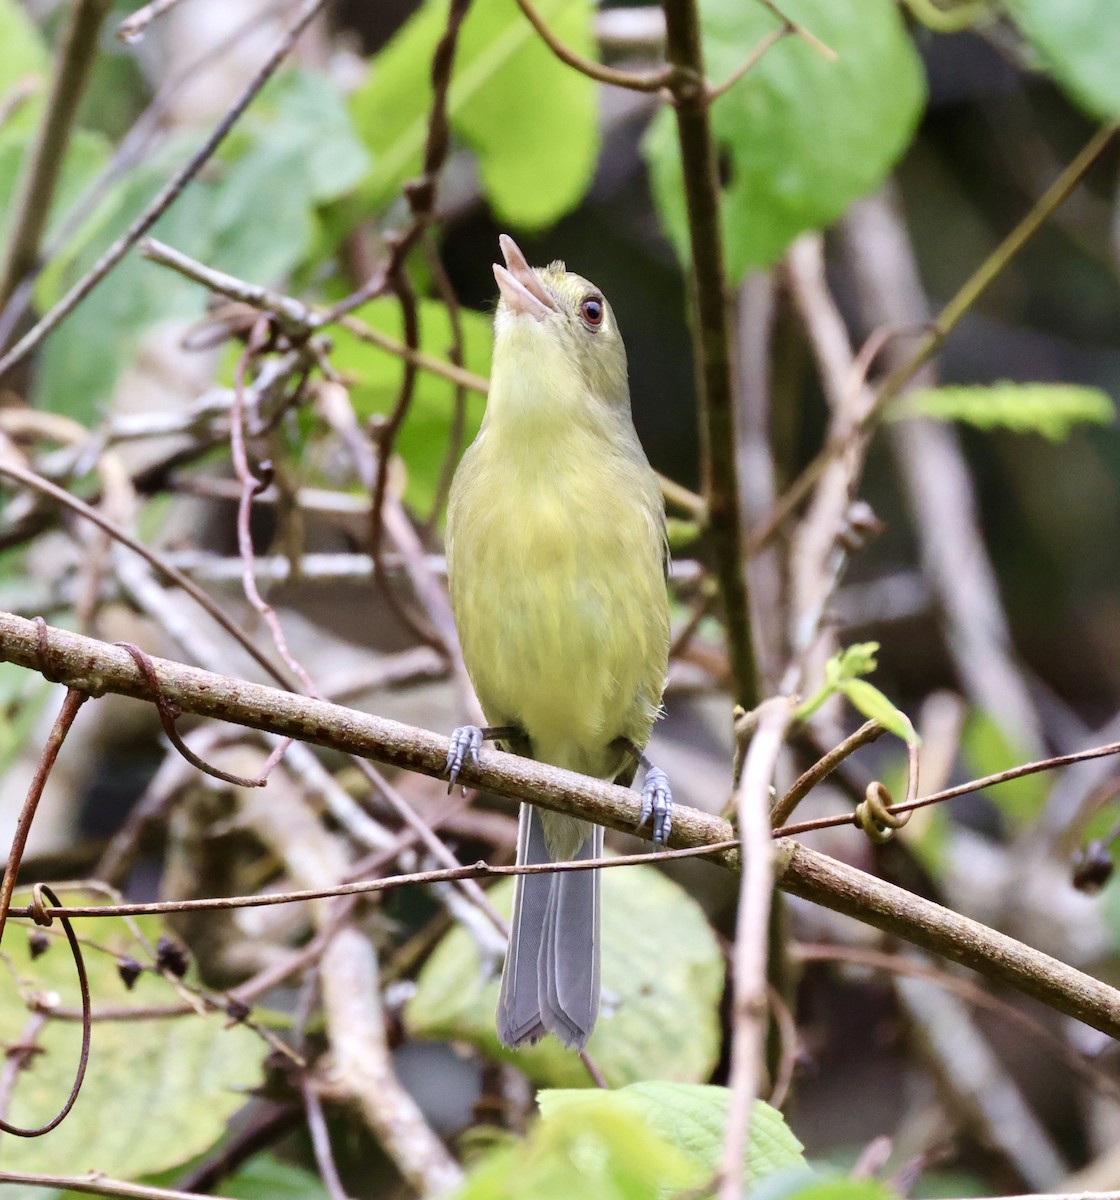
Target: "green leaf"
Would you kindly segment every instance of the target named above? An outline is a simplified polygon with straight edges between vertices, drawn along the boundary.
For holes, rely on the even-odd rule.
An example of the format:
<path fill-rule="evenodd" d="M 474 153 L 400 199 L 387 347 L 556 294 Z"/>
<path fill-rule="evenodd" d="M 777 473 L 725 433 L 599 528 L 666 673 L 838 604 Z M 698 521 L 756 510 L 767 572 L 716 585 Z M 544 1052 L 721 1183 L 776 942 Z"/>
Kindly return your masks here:
<path fill-rule="evenodd" d="M 561 1106 L 550 1119 L 538 1122 L 523 1141 L 487 1156 L 453 1195 L 455 1200 L 570 1200 L 574 1197 L 592 1200 L 667 1200 L 699 1182 L 693 1164 L 624 1105 L 617 1104 L 611 1092 L 592 1091 L 587 1104 Z"/>
<path fill-rule="evenodd" d="M 899 709 L 875 686 L 863 679 L 855 679 L 847 682 L 840 689 L 852 705 L 864 716 L 877 721 L 890 732 L 909 744 L 917 744 L 919 739 L 910 719 Z"/>
<path fill-rule="evenodd" d="M 25 132 L 36 124 L 44 103 L 50 64 L 50 56 L 43 38 L 29 14 L 27 7 L 16 0 L 0 0 L 0 106 L 10 97 L 14 89 L 21 87 L 26 82 L 35 82 L 36 88 L 33 98 L 14 114 L 5 127 L 5 133 L 15 129 Z"/>
<path fill-rule="evenodd" d="M 843 686 L 849 681 L 874 672 L 877 668 L 876 654 L 881 646 L 878 642 L 852 644 L 831 657 L 827 662 L 825 668 L 826 681 L 835 688 Z"/>
<path fill-rule="evenodd" d="M 713 1176 L 720 1163 L 729 1097 L 727 1088 L 706 1085 L 643 1081 L 612 1092 L 585 1089 L 541 1091 L 537 1097 L 545 1124 L 575 1109 L 590 1113 L 615 1110 L 631 1113 L 642 1121 L 643 1126 L 680 1152 L 695 1170 L 694 1186 Z M 753 1106 L 745 1161 L 745 1182 L 750 1186 L 777 1172 L 807 1169 L 800 1142 L 789 1129 L 781 1113 L 764 1102 L 756 1101 Z"/>
<path fill-rule="evenodd" d="M 970 710 L 961 737 L 962 753 L 972 777 L 981 777 L 999 773 L 1029 760 L 1030 756 L 1023 748 L 1012 743 L 997 720 L 983 710 Z M 1015 827 L 1021 829 L 1033 825 L 1037 820 L 1050 792 L 1051 780 L 1046 773 L 1038 773 L 1007 781 L 984 793 L 986 798 L 998 807 Z"/>
<path fill-rule="evenodd" d="M 266 1153 L 256 1155 L 233 1175 L 221 1182 L 221 1194 L 234 1200 L 328 1200 L 329 1193 L 319 1178 L 310 1172 Z"/>
<path fill-rule="evenodd" d="M 687 1082 L 706 1080 L 718 1059 L 720 1028 L 718 1016 L 724 973 L 722 956 L 702 910 L 681 887 L 651 867 L 605 869 L 602 882 L 602 1012 L 587 1049 L 610 1082 L 619 1085 L 652 1077 Z M 473 938 L 460 928 L 446 935 L 419 975 L 417 991 L 405 1011 L 405 1023 L 413 1036 L 471 1042 L 490 1054 L 513 1062 L 533 1080 L 546 1085 L 581 1086 L 590 1082 L 576 1052 L 562 1049 L 552 1037 L 515 1052 L 500 1049 L 493 1029 L 498 989 L 497 972 L 485 976 Z M 511 879 L 488 891 L 499 911 L 510 912 L 513 888 Z"/>
<path fill-rule="evenodd" d="M 918 417 L 960 421 L 984 430 L 1003 428 L 1022 433 L 1037 433 L 1053 441 L 1064 440 L 1078 424 L 1108 425 L 1117 412 L 1111 398 L 1099 388 L 1069 384 L 1017 383 L 1003 382 L 988 386 L 950 386 L 912 392 L 901 398 L 888 412 L 891 419 Z"/>
<path fill-rule="evenodd" d="M 504 0 L 475 0 L 460 31 L 447 107 L 451 128 L 477 152 L 483 189 L 498 219 L 529 230 L 551 224 L 580 201 L 591 181 L 598 149 L 596 84 L 555 59 L 514 4 Z M 369 80 L 353 95 L 351 110 L 364 141 L 374 154 L 374 167 L 362 191 L 365 204 L 383 210 L 398 194 L 404 181 L 420 173 L 431 107 L 430 68 L 435 47 L 446 26 L 447 0 L 427 0 L 376 59 Z M 546 0 L 537 7 L 555 34 L 576 52 L 593 56 L 592 5 L 588 0 Z"/>
<path fill-rule="evenodd" d="M 454 385 L 428 371 L 418 372 L 411 407 L 397 439 L 396 449 L 407 469 L 406 501 L 419 512 L 427 513 L 432 505 L 448 449 L 455 399 Z M 360 418 L 390 414 L 398 399 L 405 366 L 400 358 L 365 342 L 341 327 L 332 329 L 333 349 L 330 360 L 349 386 L 352 404 Z M 489 374 L 492 334 L 489 318 L 466 308 L 461 311 L 464 368 L 484 377 Z M 446 307 L 436 300 L 424 299 L 419 302 L 420 349 L 445 360 L 453 343 L 450 320 Z M 403 321 L 398 301 L 387 296 L 361 308 L 354 314 L 373 327 L 399 341 L 403 340 Z M 485 398 L 472 390 L 466 394 L 466 419 L 463 448 L 473 439 L 481 422 Z"/>
<path fill-rule="evenodd" d="M 733 284 L 751 266 L 764 266 L 776 260 L 799 232 L 827 227 L 858 197 L 874 189 L 908 147 L 924 105 L 924 83 L 921 65 L 893 0 L 862 0 L 857 4 L 823 0 L 789 0 L 781 9 L 824 41 L 838 56 L 830 62 L 802 39 L 786 36 L 711 108 L 713 131 L 724 156 L 723 230 L 729 271 Z M 763 37 L 778 26 L 777 18 L 753 0 L 701 0 L 701 16 L 708 76 L 715 82 L 728 78 Z M 674 114 L 666 107 L 652 124 L 645 146 L 659 217 L 683 262 L 689 261 L 687 222 Z"/>
<path fill-rule="evenodd" d="M 766 1185 L 752 1191 L 751 1200 L 897 1200 L 897 1194 L 887 1185 L 876 1180 L 856 1179 L 839 1175 L 833 1178 L 817 1179 L 807 1183 L 805 1175 L 789 1175 L 784 1177 L 775 1177 Z"/>
<path fill-rule="evenodd" d="M 1111 0 L 1006 0 L 1007 11 L 1038 55 L 1043 65 L 1054 78 L 1078 103 L 1095 116 L 1114 120 L 1120 118 L 1120 74 L 1116 71 L 1120 56 L 1120 7 Z"/>
<path fill-rule="evenodd" d="M 111 1176 L 127 1178 L 153 1174 L 186 1161 L 212 1147 L 225 1130 L 227 1119 L 245 1103 L 244 1091 L 259 1084 L 267 1046 L 246 1026 L 231 1025 L 221 1012 L 168 1018 L 100 1021 L 94 1026 L 90 1064 L 79 1098 L 65 1121 L 45 1139 L 4 1138 L 4 1166 L 12 1170 L 81 1173 L 95 1167 Z M 13 1044 L 22 1036 L 29 1016 L 23 997 L 54 994 L 61 1006 L 72 1007 L 80 1003 L 74 967 L 58 922 L 48 930 L 49 948 L 35 960 L 30 957 L 26 924 L 10 924 L 4 948 L 13 970 L 0 973 L 0 1043 Z M 85 921 L 80 931 L 98 944 L 85 946 L 85 960 L 95 1007 L 142 1007 L 178 1004 L 182 999 L 171 983 L 148 972 L 142 975 L 128 992 L 116 970 L 118 953 L 150 962 L 150 955 L 120 917 Z M 68 1095 L 78 1058 L 81 1024 L 72 1020 L 48 1019 L 36 1042 L 41 1049 L 32 1068 L 18 1075 L 7 1117 L 22 1125 L 38 1125 L 51 1117 Z M 70 890 L 62 898 L 81 904 L 105 903 L 104 897 Z M 142 932 L 153 944 L 163 928 L 154 918 L 140 921 Z"/>

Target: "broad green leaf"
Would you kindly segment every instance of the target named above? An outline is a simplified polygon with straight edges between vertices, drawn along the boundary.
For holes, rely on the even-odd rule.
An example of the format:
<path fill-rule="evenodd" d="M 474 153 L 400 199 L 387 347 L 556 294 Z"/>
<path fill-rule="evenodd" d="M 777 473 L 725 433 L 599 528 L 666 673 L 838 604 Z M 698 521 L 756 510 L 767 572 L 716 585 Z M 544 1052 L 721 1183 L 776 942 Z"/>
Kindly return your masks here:
<path fill-rule="evenodd" d="M 165 1170 L 208 1150 L 225 1131 L 227 1119 L 245 1103 L 245 1090 L 258 1085 L 268 1048 L 248 1027 L 233 1025 L 220 1013 L 169 1018 L 98 1021 L 94 1025 L 89 1069 L 75 1107 L 59 1127 L 41 1140 L 4 1137 L 3 1162 L 11 1170 L 80 1174 L 94 1167 L 111 1176 L 132 1178 Z M 0 1043 L 11 1044 L 22 1036 L 30 1015 L 23 998 L 33 994 L 55 996 L 59 1005 L 73 1008 L 79 1001 L 73 962 L 57 921 L 48 932 L 48 951 L 31 959 L 26 922 L 9 923 L 4 948 L 13 969 L 0 972 Z M 145 972 L 129 992 L 118 975 L 116 953 L 151 962 L 149 955 L 121 918 L 82 919 L 78 933 L 98 944 L 85 946 L 85 959 L 95 1008 L 129 1008 L 178 1004 L 182 997 L 168 981 Z M 37 1125 L 48 1119 L 67 1097 L 78 1059 L 80 1023 L 50 1018 L 36 1040 L 42 1051 L 15 1083 L 7 1116 L 18 1124 Z M 103 897 L 70 890 L 59 898 L 86 904 L 104 903 Z M 154 943 L 162 927 L 150 918 L 140 922 L 144 935 Z"/>
<path fill-rule="evenodd" d="M 800 232 L 829 226 L 853 200 L 875 188 L 908 147 L 924 105 L 922 67 L 893 0 L 840 3 L 835 0 L 791 0 L 781 8 L 836 51 L 837 61 L 829 61 L 798 37 L 785 37 L 711 107 L 713 130 L 724 156 L 723 228 L 729 273 L 734 283 L 748 268 L 773 263 Z M 727 78 L 779 21 L 756 0 L 701 0 L 701 14 L 707 73 L 715 83 Z M 652 125 L 645 146 L 659 218 L 683 261 L 689 260 L 687 222 L 674 115 L 665 108 Z"/>
<path fill-rule="evenodd" d="M 907 743 L 917 744 L 918 736 L 909 718 L 899 709 L 875 686 L 863 679 L 853 679 L 844 684 L 840 689 L 852 705 L 864 716 L 877 721 L 889 731 Z"/>
<path fill-rule="evenodd" d="M 328 1192 L 320 1179 L 310 1172 L 266 1153 L 256 1155 L 233 1175 L 221 1182 L 221 1195 L 235 1200 L 328 1200 Z"/>
<path fill-rule="evenodd" d="M 704 1182 L 717 1171 L 721 1158 L 729 1095 L 727 1088 L 703 1085 L 644 1081 L 610 1092 L 582 1089 L 541 1091 L 537 1097 L 545 1124 L 576 1109 L 591 1113 L 615 1110 L 634 1114 L 645 1127 L 680 1152 L 695 1169 L 694 1185 Z M 751 1186 L 778 1172 L 807 1169 L 800 1142 L 789 1129 L 781 1113 L 764 1102 L 756 1101 L 753 1106 L 745 1162 L 745 1182 Z"/>
<path fill-rule="evenodd" d="M 539 228 L 553 222 L 576 205 L 590 184 L 598 149 L 596 84 L 556 60 L 511 0 L 474 0 L 460 32 L 447 106 L 451 128 L 477 152 L 482 185 L 497 218 L 522 228 Z M 431 107 L 430 60 L 446 26 L 447 0 L 428 0 L 376 58 L 368 81 L 352 97 L 352 113 L 375 163 L 362 193 L 370 207 L 383 210 L 398 194 L 403 183 L 420 172 Z M 590 0 L 543 0 L 538 9 L 556 35 L 579 54 L 594 54 Z"/>
<path fill-rule="evenodd" d="M 0 0 L 0 106 L 4 105 L 15 89 L 27 82 L 36 84 L 34 94 L 11 119 L 5 128 L 5 133 L 15 128 L 25 132 L 34 127 L 45 100 L 50 68 L 50 57 L 42 35 L 31 18 L 25 5 L 16 0 Z M 4 176 L 0 168 L 0 181 Z"/>
<path fill-rule="evenodd" d="M 1006 0 L 1006 8 L 1024 36 L 1036 51 L 1044 67 L 1079 104 L 1098 117 L 1114 120 L 1120 118 L 1120 73 L 1116 70 L 1120 57 L 1120 7 L 1112 0 Z"/>
<path fill-rule="evenodd" d="M 488 1155 L 453 1195 L 453 1200 L 574 1200 L 659 1200 L 677 1196 L 698 1182 L 694 1165 L 665 1139 L 660 1137 L 641 1118 L 616 1102 L 614 1093 L 594 1091 L 588 1099 L 599 1102 L 562 1107 L 549 1119 L 538 1122 L 522 1142 Z"/>
<path fill-rule="evenodd" d="M 417 374 L 411 408 L 397 439 L 396 450 L 406 464 L 408 480 L 404 499 L 418 511 L 429 512 L 448 451 L 455 400 L 455 385 L 425 370 Z M 341 327 L 331 330 L 334 347 L 330 360 L 349 385 L 351 400 L 360 418 L 391 413 L 397 401 L 405 368 L 400 358 L 365 342 Z M 464 367 L 486 378 L 489 372 L 492 337 L 489 319 L 466 308 L 462 312 Z M 450 320 L 446 307 L 435 300 L 421 300 L 419 306 L 421 349 L 445 360 L 453 343 Z M 359 309 L 356 315 L 374 328 L 398 340 L 403 340 L 403 322 L 398 301 L 387 296 Z M 463 448 L 470 442 L 481 422 L 485 398 L 473 391 L 466 394 L 466 421 Z"/>
<path fill-rule="evenodd" d="M 912 392 L 900 399 L 888 412 L 891 419 L 922 417 L 963 422 L 985 430 L 1003 428 L 1022 433 L 1037 433 L 1053 441 L 1065 440 L 1076 426 L 1084 424 L 1108 425 L 1116 415 L 1115 405 L 1108 394 L 1097 388 L 1070 384 L 1016 383 L 1004 382 L 988 386 L 950 386 Z"/>
<path fill-rule="evenodd" d="M 599 1020 L 587 1049 L 611 1084 L 620 1085 L 653 1077 L 688 1082 L 706 1081 L 717 1060 L 720 1036 L 718 1011 L 724 978 L 722 955 L 700 907 L 677 884 L 650 867 L 627 867 L 603 871 L 602 983 L 603 1003 Z M 447 935 L 420 973 L 417 991 L 405 1011 L 405 1024 L 414 1036 L 472 1042 L 490 1054 L 516 1063 L 530 1078 L 544 1085 L 582 1086 L 590 1082 L 576 1052 L 563 1050 L 552 1037 L 513 1053 L 499 1048 L 493 1028 L 498 988 L 496 963 L 486 976 L 469 933 L 458 928 Z M 488 892 L 500 912 L 510 912 L 513 888 L 511 879 Z"/>

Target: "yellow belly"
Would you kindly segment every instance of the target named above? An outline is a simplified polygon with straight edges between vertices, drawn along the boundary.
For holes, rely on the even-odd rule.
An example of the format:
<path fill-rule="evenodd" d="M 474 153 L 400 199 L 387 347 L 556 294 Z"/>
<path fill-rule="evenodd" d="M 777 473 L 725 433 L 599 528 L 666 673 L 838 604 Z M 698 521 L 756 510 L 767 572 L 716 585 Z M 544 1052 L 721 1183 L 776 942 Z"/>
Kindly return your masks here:
<path fill-rule="evenodd" d="M 502 457 L 498 448 L 476 443 L 457 488 L 448 537 L 452 600 L 466 664 L 489 722 L 519 725 L 531 739 L 534 758 L 602 777 L 614 776 L 627 759 L 616 743 L 623 736 L 643 747 L 658 712 L 667 667 L 668 619 L 659 513 L 650 510 L 648 467 L 620 457 L 587 469 L 589 446 L 557 446 L 527 470 Z"/>

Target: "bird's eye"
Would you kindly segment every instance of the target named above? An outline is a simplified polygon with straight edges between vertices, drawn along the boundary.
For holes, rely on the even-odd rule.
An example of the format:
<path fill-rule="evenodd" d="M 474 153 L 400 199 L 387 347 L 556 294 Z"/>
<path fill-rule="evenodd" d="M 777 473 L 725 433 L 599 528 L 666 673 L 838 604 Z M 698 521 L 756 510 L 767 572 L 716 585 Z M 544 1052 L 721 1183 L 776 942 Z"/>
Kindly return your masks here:
<path fill-rule="evenodd" d="M 602 323 L 604 315 L 604 306 L 602 300 L 595 296 L 588 296 L 581 302 L 579 310 L 581 318 L 588 327 L 593 329 L 599 327 Z"/>

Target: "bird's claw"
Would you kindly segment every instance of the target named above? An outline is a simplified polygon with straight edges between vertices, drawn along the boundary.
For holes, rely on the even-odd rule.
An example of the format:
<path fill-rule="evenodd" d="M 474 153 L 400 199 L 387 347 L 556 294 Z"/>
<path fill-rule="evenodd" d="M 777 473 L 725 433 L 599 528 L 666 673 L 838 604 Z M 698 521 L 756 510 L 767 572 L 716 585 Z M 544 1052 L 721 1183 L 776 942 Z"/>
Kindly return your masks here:
<path fill-rule="evenodd" d="M 661 848 L 666 845 L 672 826 L 673 799 L 667 774 L 658 767 L 650 767 L 646 772 L 641 799 L 641 808 L 637 828 L 641 830 L 652 817 L 651 826 L 652 840 L 655 848 Z"/>
<path fill-rule="evenodd" d="M 484 738 L 482 730 L 476 725 L 465 725 L 454 730 L 450 737 L 450 746 L 444 770 L 448 776 L 448 793 L 451 792 L 458 779 L 461 770 L 468 757 L 476 767 L 480 763 L 479 754 Z"/>

